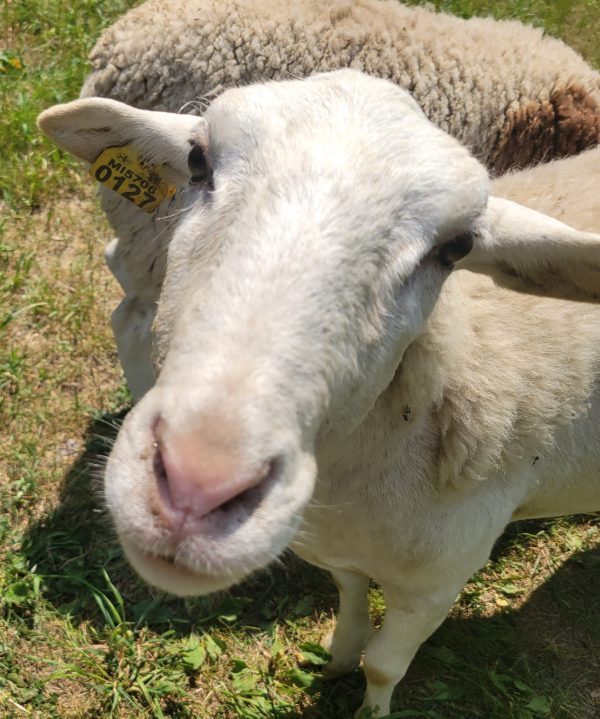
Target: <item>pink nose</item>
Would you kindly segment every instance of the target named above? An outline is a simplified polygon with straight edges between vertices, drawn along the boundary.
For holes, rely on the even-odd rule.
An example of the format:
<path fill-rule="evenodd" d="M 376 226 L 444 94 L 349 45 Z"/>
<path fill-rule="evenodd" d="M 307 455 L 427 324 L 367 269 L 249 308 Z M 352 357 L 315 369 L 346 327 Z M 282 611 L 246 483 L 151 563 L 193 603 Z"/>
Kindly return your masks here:
<path fill-rule="evenodd" d="M 184 536 L 198 531 L 197 521 L 263 481 L 271 470 L 272 462 L 268 461 L 257 467 L 245 468 L 234 453 L 221 442 L 211 442 L 198 432 L 183 434 L 170 432 L 163 420 L 159 420 L 154 428 L 156 454 L 155 458 L 158 492 L 156 508 L 174 534 Z"/>

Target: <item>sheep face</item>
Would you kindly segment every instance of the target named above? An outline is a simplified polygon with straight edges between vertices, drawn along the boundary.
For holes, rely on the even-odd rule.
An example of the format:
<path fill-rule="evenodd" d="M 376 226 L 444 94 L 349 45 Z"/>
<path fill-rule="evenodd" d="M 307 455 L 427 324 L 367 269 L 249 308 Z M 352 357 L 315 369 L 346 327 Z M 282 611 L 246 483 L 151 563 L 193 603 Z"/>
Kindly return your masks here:
<path fill-rule="evenodd" d="M 324 457 L 340 452 L 392 378 L 407 345 L 423 325 L 453 261 L 454 239 L 467 233 L 487 202 L 487 174 L 465 149 L 427 121 L 409 95 L 389 83 L 347 71 L 302 80 L 230 90 L 216 100 L 196 129 L 190 150 L 189 208 L 174 234 L 155 327 L 158 381 L 127 417 L 107 465 L 105 484 L 107 501 L 126 551 L 137 570 L 151 583 L 178 594 L 203 593 L 227 586 L 276 557 L 292 540 L 313 492 L 317 470 Z"/>

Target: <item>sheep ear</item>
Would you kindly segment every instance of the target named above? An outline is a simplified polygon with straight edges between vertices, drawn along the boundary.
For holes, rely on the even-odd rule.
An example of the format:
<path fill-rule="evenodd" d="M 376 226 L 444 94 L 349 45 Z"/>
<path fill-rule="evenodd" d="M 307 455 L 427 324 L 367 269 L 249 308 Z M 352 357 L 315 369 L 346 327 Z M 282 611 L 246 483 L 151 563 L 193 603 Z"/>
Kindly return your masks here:
<path fill-rule="evenodd" d="M 204 131 L 204 121 L 196 116 L 141 110 L 113 100 L 98 98 L 89 98 L 55 106 L 43 112 L 38 118 L 39 128 L 58 145 L 88 163 L 92 163 L 105 148 L 131 144 L 151 162 L 165 165 L 170 171 L 172 182 L 185 182 L 189 177 L 187 161 L 192 141 L 198 141 L 198 135 Z"/>
<path fill-rule="evenodd" d="M 530 279 L 535 283 L 531 292 L 556 296 L 572 297 L 574 291 L 579 294 L 581 299 L 600 299 L 600 235 L 579 231 L 557 220 L 508 200 L 490 197 L 487 208 L 476 229 L 473 250 L 455 267 L 488 273 L 498 269 Z"/>

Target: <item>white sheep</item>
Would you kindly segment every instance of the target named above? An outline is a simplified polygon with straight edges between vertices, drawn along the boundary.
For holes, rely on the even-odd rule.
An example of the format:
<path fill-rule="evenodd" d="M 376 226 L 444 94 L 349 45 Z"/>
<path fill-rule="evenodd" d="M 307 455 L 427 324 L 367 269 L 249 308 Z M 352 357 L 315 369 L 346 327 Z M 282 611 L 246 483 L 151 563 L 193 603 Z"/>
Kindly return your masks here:
<path fill-rule="evenodd" d="M 386 81 L 346 70 L 305 79 L 226 90 L 200 119 L 137 110 L 106 99 L 80 100 L 45 112 L 40 126 L 84 158 L 127 138 L 155 163 L 168 165 L 173 183 L 197 180 L 172 241 L 156 324 L 158 380 L 124 420 L 104 475 L 106 498 L 127 557 L 146 580 L 178 595 L 205 593 L 231 585 L 278 556 L 288 546 L 308 561 L 331 571 L 340 591 L 340 615 L 328 645 L 333 658 L 326 671 L 333 676 L 357 667 L 363 650 L 367 686 L 364 707 L 385 715 L 395 684 L 401 679 L 418 647 L 443 620 L 464 583 L 487 559 L 493 544 L 511 520 L 600 510 L 600 453 L 599 412 L 600 307 L 593 300 L 600 287 L 600 236 L 580 231 L 509 200 L 489 197 L 487 171 L 462 145 L 429 122 L 407 92 Z M 366 611 L 369 576 L 380 584 L 388 606 L 384 625 L 374 635 Z M 591 229 L 599 226 L 598 196 L 588 188 L 582 221 Z M 536 169 L 538 181 L 555 177 L 558 166 Z M 597 174 L 597 149 L 582 159 Z M 518 197 L 519 175 L 504 180 Z"/>
<path fill-rule="evenodd" d="M 109 97 L 145 109 L 196 112 L 196 98 L 217 96 L 224 88 L 270 79 L 286 79 L 349 66 L 391 80 L 410 91 L 429 119 L 464 143 L 493 173 L 578 152 L 600 141 L 600 76 L 563 43 L 521 23 L 478 18 L 468 20 L 379 0 L 297 0 L 191 0 L 174 4 L 168 0 L 151 0 L 129 12 L 104 33 L 91 54 L 93 69 L 80 95 Z M 187 200 L 181 195 L 149 218 L 113 193 L 103 191 L 103 205 L 118 237 L 107 250 L 107 261 L 127 293 L 112 319 L 119 355 L 135 401 L 155 382 L 150 352 L 150 332 L 164 271 L 166 251 L 173 230 L 169 218 L 176 217 Z"/>

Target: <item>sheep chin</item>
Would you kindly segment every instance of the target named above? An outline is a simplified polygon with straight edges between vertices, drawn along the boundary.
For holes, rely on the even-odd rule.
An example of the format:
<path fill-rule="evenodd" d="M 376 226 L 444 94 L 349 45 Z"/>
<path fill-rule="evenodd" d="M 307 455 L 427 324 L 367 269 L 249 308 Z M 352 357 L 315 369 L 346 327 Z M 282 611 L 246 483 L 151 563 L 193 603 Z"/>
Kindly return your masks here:
<path fill-rule="evenodd" d="M 139 575 L 148 583 L 162 590 L 178 596 L 194 596 L 207 594 L 224 589 L 236 582 L 229 577 L 217 576 L 192 570 L 182 564 L 148 553 L 141 549 L 132 541 L 121 536 L 120 540 L 125 554 L 130 563 Z"/>

